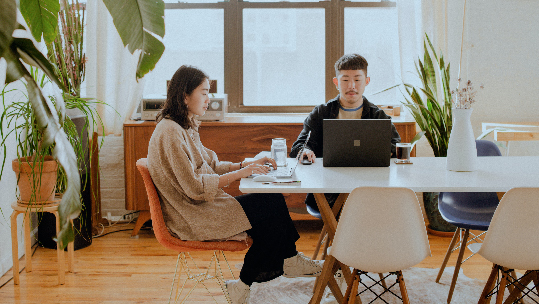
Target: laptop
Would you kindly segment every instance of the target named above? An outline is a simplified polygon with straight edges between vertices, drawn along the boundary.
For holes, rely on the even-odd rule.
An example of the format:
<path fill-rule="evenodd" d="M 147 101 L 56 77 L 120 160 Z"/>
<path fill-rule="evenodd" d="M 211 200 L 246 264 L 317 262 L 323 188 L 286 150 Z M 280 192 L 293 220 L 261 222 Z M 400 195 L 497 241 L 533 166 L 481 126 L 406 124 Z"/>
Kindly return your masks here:
<path fill-rule="evenodd" d="M 305 141 L 300 151 L 299 151 L 293 164 L 289 164 L 288 163 L 286 167 L 279 167 L 276 169 L 272 170 L 268 173 L 265 175 L 272 176 L 278 178 L 290 178 L 294 174 L 298 164 L 300 160 L 299 160 L 302 155 L 302 154 L 307 142 L 308 142 L 311 134 L 310 130 Z M 256 175 L 252 175 L 250 176 L 254 176 Z"/>
<path fill-rule="evenodd" d="M 390 165 L 391 151 L 391 119 L 324 119 L 323 124 L 323 167 L 386 167 Z"/>

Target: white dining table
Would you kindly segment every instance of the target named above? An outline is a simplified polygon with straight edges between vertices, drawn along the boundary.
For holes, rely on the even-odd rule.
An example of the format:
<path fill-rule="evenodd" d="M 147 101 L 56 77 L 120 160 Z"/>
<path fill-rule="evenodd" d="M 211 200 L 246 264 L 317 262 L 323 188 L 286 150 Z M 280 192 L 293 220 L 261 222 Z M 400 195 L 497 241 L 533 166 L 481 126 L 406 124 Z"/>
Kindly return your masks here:
<path fill-rule="evenodd" d="M 323 167 L 321 158 L 316 159 L 314 163 L 310 165 L 299 164 L 291 178 L 281 178 L 277 180 L 283 182 L 297 180 L 301 183 L 280 183 L 264 184 L 260 182 L 255 182 L 250 178 L 241 179 L 239 189 L 244 193 L 259 193 L 263 192 L 272 193 L 349 193 L 358 186 L 398 187 L 406 187 L 418 192 L 504 192 L 515 187 L 539 187 L 539 156 L 514 156 L 510 157 L 477 157 L 477 170 L 469 172 L 458 172 L 446 170 L 446 157 L 419 157 L 411 158 L 413 164 L 395 164 L 393 158 L 389 167 Z M 287 162 L 295 162 L 290 157 Z"/>
<path fill-rule="evenodd" d="M 354 188 L 363 186 L 384 187 L 402 187 L 409 188 L 416 192 L 507 192 L 510 188 L 521 187 L 539 187 L 539 156 L 513 156 L 509 157 L 478 157 L 476 170 L 469 172 L 458 172 L 446 170 L 446 157 L 419 157 L 411 158 L 412 164 L 397 164 L 392 159 L 389 167 L 323 167 L 322 159 L 316 159 L 312 165 L 298 165 L 293 176 L 289 178 L 278 178 L 275 183 L 254 182 L 252 178 L 245 178 L 241 179 L 239 188 L 242 193 L 313 193 L 323 220 L 325 229 L 331 241 L 336 231 L 337 225 L 336 216 L 346 200 L 348 195 Z M 338 302 L 342 300 L 343 296 L 334 278 L 330 278 L 329 282 L 325 283 L 317 280 L 311 303 L 319 303 L 325 288 L 328 284 Z M 323 193 L 341 193 L 331 209 Z M 347 282 L 351 275 L 348 267 L 337 261 L 334 270 L 340 267 Z M 295 162 L 295 159 L 288 158 L 288 162 Z M 289 181 L 300 181 L 293 183 Z"/>

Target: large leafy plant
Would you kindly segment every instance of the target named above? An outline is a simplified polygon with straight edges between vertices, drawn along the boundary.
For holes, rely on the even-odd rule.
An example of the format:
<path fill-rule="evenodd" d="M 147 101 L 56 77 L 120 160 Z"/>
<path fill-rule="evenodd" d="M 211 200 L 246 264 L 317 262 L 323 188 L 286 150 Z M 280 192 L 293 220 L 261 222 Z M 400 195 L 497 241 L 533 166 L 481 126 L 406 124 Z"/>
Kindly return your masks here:
<path fill-rule="evenodd" d="M 31 40 L 13 36 L 16 29 L 26 30 L 17 20 L 17 0 L 0 0 L 0 59 L 6 59 L 6 84 L 21 79 L 26 83 L 28 96 L 37 131 L 42 134 L 41 147 L 52 151 L 52 155 L 64 170 L 67 178 L 67 185 L 59 207 L 60 221 L 60 231 L 56 239 L 62 249 L 74 238 L 73 229 L 69 224 L 71 219 L 76 219 L 82 210 L 79 198 L 80 188 L 80 178 L 75 152 L 63 128 L 66 107 L 62 97 L 56 98 L 54 103 L 44 95 L 27 67 L 31 65 L 40 68 L 48 78 L 64 92 L 69 91 L 56 74 L 55 67 L 37 49 Z M 136 77 L 140 78 L 146 73 L 154 68 L 164 50 L 163 44 L 153 35 L 164 37 L 164 2 L 160 0 L 103 0 L 113 18 L 114 23 L 123 42 L 129 49 L 131 53 L 141 49 Z M 20 10 L 34 38 L 39 42 L 43 38 L 47 43 L 51 43 L 57 35 L 58 27 L 58 14 L 60 10 L 60 0 L 20 0 Z M 4 145 L 4 156 L 7 149 Z"/>
<path fill-rule="evenodd" d="M 419 58 L 416 64 L 416 71 L 422 83 L 422 86 L 413 86 L 409 84 L 403 84 L 406 91 L 404 105 L 409 109 L 415 120 L 425 135 L 436 157 L 446 157 L 449 139 L 452 127 L 452 108 L 451 91 L 449 86 L 450 80 L 450 64 L 445 62 L 442 54 L 437 54 L 427 34 L 424 43 L 424 56 L 423 61 Z"/>

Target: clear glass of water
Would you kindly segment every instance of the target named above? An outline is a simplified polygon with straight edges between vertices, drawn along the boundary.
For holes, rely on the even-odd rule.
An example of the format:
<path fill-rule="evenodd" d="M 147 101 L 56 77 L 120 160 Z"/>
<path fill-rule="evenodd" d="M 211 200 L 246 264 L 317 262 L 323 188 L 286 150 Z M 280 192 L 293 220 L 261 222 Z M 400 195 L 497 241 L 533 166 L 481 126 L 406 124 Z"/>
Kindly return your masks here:
<path fill-rule="evenodd" d="M 272 138 L 271 153 L 272 157 L 276 162 L 278 167 L 285 166 L 286 166 L 287 152 L 286 139 L 284 138 L 274 138 L 273 140 Z"/>
<path fill-rule="evenodd" d="M 401 164 L 411 164 L 410 155 L 412 148 L 412 144 L 410 143 L 397 143 L 396 146 L 396 151 L 397 159 L 394 163 Z"/>

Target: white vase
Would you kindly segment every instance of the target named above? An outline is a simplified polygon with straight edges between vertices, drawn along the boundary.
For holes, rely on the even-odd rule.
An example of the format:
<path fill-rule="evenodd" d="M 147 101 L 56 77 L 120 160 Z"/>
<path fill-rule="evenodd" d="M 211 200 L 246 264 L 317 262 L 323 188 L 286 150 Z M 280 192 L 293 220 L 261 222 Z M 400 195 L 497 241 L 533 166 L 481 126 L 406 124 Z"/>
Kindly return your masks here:
<path fill-rule="evenodd" d="M 474 171 L 476 168 L 477 150 L 470 118 L 472 113 L 473 109 L 452 109 L 453 123 L 448 145 L 447 156 L 447 169 L 451 171 Z"/>

